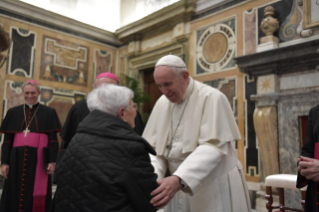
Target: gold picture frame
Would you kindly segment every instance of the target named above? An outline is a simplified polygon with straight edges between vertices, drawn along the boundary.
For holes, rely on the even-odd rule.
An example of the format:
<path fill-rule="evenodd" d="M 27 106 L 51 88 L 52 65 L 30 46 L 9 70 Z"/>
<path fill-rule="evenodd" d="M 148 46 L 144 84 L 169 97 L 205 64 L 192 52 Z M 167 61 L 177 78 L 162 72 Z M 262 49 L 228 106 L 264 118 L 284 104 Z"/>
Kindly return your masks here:
<path fill-rule="evenodd" d="M 319 0 L 303 0 L 303 27 L 304 29 L 308 29 L 312 28 L 319 27 L 319 12 L 318 14 L 319 8 Z"/>

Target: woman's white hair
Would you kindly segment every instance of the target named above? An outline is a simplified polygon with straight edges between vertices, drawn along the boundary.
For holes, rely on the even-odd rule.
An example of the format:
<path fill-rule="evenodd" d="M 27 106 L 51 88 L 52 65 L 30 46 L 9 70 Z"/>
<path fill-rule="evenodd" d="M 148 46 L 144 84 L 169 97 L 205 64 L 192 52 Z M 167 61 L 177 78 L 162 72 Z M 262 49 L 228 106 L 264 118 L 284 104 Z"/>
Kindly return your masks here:
<path fill-rule="evenodd" d="M 102 84 L 102 85 L 92 90 L 89 94 L 87 98 L 87 104 L 90 111 L 97 110 L 103 111 L 104 112 L 109 113 L 115 116 L 118 116 L 118 112 L 120 108 L 124 108 L 127 109 L 130 103 L 130 101 L 134 96 L 134 94 L 132 90 L 126 87 L 110 84 Z"/>

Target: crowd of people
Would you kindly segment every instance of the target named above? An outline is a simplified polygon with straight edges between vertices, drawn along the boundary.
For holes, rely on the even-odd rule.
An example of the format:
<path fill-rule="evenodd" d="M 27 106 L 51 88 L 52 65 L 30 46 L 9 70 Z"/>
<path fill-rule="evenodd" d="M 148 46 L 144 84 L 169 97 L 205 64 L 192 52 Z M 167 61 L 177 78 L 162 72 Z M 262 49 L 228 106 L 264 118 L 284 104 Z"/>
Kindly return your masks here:
<path fill-rule="evenodd" d="M 152 212 L 164 207 L 164 212 L 251 212 L 249 196 L 243 169 L 232 146 L 232 142 L 242 139 L 240 134 L 229 103 L 225 95 L 218 90 L 192 79 L 183 60 L 175 55 L 168 55 L 159 59 L 155 66 L 154 75 L 155 83 L 163 94 L 155 104 L 145 129 L 141 117 L 133 100 L 134 94 L 129 88 L 120 85 L 118 77 L 111 73 L 103 73 L 96 77 L 93 87 L 87 98 L 74 104 L 70 111 L 63 128 L 54 109 L 39 103 L 39 97 L 41 93 L 40 85 L 35 80 L 28 80 L 21 86 L 25 103 L 8 110 L 0 128 L 0 132 L 5 135 L 1 150 L 1 172 L 5 181 L 0 203 L 0 212 L 92 212 L 108 211 L 113 212 Z M 319 105 L 310 111 L 306 143 L 298 162 L 298 176 L 297 187 L 308 185 L 306 211 L 313 211 L 316 206 L 316 191 L 319 180 L 319 149 L 317 145 L 319 124 Z M 52 180 L 58 186 L 52 200 Z M 60 147 L 57 138 L 59 131 L 62 139 Z M 54 179 L 50 178 L 54 172 Z"/>

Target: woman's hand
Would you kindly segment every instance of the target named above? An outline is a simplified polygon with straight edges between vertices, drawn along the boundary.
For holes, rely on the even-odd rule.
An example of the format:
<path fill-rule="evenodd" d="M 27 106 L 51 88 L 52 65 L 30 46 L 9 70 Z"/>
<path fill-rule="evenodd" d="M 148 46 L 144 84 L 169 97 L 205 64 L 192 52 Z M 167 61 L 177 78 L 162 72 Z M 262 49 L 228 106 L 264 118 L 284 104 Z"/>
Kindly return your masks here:
<path fill-rule="evenodd" d="M 47 172 L 48 174 L 52 174 L 55 170 L 55 165 L 57 164 L 53 163 L 49 163 L 48 165 Z"/>
<path fill-rule="evenodd" d="M 1 167 L 1 172 L 4 178 L 5 177 L 7 179 L 8 179 L 9 165 L 5 164 L 2 164 Z"/>

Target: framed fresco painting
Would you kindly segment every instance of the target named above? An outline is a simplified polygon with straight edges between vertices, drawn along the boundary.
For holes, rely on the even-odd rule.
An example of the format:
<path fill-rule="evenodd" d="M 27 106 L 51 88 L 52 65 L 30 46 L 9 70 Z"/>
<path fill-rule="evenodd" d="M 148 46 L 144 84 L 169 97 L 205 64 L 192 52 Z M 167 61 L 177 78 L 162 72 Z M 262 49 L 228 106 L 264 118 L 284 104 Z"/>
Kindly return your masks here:
<path fill-rule="evenodd" d="M 303 28 L 306 29 L 317 27 L 319 27 L 319 0 L 304 0 L 303 3 Z"/>

